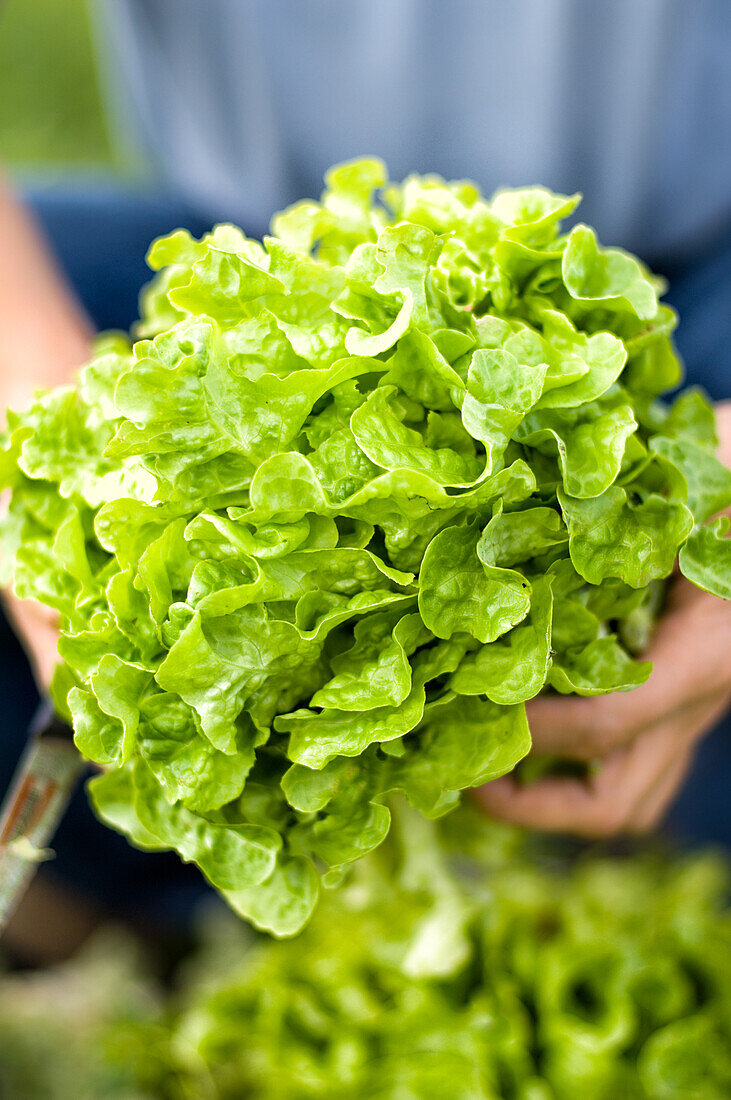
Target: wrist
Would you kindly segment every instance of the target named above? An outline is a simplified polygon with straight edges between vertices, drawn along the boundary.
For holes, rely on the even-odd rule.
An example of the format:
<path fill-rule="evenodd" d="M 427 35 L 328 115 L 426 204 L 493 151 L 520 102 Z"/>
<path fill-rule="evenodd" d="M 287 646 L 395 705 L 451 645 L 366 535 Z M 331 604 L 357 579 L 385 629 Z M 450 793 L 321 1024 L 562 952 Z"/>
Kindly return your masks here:
<path fill-rule="evenodd" d="M 715 410 L 716 414 L 717 430 L 719 441 L 717 456 L 727 467 L 731 468 L 731 398 L 717 403 Z"/>
<path fill-rule="evenodd" d="M 0 415 L 6 406 L 20 407 L 27 405 L 37 390 L 49 388 L 68 381 L 75 370 L 89 358 L 93 330 L 45 239 L 42 232 L 25 209 L 0 179 L 0 334 Z"/>
<path fill-rule="evenodd" d="M 78 368 L 88 361 L 92 351 L 93 331 L 83 315 L 72 309 L 48 312 L 40 323 L 37 316 L 26 323 L 16 315 L 9 324 L 0 322 L 3 332 L 3 341 L 0 350 L 0 407 L 3 411 L 9 408 L 20 410 L 31 402 L 36 392 L 68 383 Z"/>

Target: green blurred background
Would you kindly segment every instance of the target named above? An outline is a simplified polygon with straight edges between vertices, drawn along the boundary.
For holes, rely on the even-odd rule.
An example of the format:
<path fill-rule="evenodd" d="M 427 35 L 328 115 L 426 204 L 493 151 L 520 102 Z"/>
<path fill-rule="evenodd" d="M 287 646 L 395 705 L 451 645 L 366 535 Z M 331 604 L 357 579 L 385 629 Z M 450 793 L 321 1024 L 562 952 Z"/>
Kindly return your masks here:
<path fill-rule="evenodd" d="M 92 44 L 92 34 L 86 0 L 0 0 L 0 161 L 15 170 L 23 172 L 44 169 L 60 172 L 66 167 L 107 170 L 120 168 L 119 153 L 113 150 L 103 108 Z"/>

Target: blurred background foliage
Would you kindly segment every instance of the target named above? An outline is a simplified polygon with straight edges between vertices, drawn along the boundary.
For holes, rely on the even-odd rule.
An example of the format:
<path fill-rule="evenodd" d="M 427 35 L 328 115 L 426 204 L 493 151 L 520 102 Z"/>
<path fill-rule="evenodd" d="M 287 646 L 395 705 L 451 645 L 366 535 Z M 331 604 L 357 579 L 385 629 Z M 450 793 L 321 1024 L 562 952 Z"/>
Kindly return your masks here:
<path fill-rule="evenodd" d="M 94 55 L 92 31 L 86 0 L 7 0 L 0 3 L 0 161 L 14 169 L 23 171 L 50 168 L 56 171 L 64 167 L 109 168 L 117 166 L 106 122 Z"/>

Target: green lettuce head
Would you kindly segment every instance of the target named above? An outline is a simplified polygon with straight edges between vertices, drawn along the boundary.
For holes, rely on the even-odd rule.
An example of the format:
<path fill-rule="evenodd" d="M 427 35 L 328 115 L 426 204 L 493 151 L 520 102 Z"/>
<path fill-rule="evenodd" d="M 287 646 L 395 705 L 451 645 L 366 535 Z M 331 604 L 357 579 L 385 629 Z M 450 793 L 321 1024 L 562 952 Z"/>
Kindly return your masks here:
<path fill-rule="evenodd" d="M 53 687 L 58 710 L 72 720 L 79 751 L 105 771 L 89 785 L 98 814 L 144 849 L 174 849 L 196 864 L 239 914 L 278 935 L 293 934 L 309 919 L 322 876 L 331 885 L 390 830 L 386 796 L 397 789 L 429 817 L 454 808 L 462 791 L 510 771 L 531 747 L 524 702 L 544 689 L 588 695 L 630 689 L 646 680 L 651 666 L 632 657 L 644 647 L 663 583 L 679 558 L 684 575 L 708 592 L 731 596 L 727 521 L 710 518 L 731 502 L 731 474 L 716 460 L 713 412 L 698 392 L 683 393 L 669 409 L 657 400 L 682 377 L 670 339 L 675 315 L 656 298 L 660 283 L 633 256 L 602 247 L 587 225 L 559 232 L 579 200 L 537 188 L 500 192 L 487 202 L 473 184 L 416 176 L 390 186 L 380 161 L 362 160 L 332 169 L 321 203 L 301 202 L 273 219 L 273 235 L 260 243 L 223 224 L 198 242 L 181 230 L 153 243 L 148 261 L 159 273 L 143 293 L 137 343 L 106 337 L 74 386 L 46 394 L 24 415 L 11 414 L 0 466 L 13 497 L 2 534 L 6 568 L 19 596 L 34 596 L 60 613 L 62 662 Z"/>

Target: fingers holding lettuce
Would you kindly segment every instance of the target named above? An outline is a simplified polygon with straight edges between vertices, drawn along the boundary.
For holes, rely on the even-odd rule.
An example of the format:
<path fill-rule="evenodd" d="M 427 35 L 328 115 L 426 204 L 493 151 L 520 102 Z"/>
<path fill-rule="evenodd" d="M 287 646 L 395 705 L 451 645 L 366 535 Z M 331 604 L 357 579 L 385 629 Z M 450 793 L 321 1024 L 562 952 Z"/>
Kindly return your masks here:
<path fill-rule="evenodd" d="M 527 706 L 535 754 L 589 763 L 585 778 L 547 775 L 533 783 L 521 783 L 519 777 L 505 777 L 479 790 L 477 797 L 482 806 L 493 816 L 543 830 L 571 832 L 590 837 L 646 831 L 658 825 L 681 787 L 691 765 L 696 745 L 723 715 L 731 701 L 731 604 L 703 592 L 679 575 L 673 581 L 646 657 L 654 666 L 648 681 L 631 691 L 596 697 L 542 695 Z M 716 407 L 719 444 L 718 456 L 726 466 L 731 465 L 731 401 Z"/>

